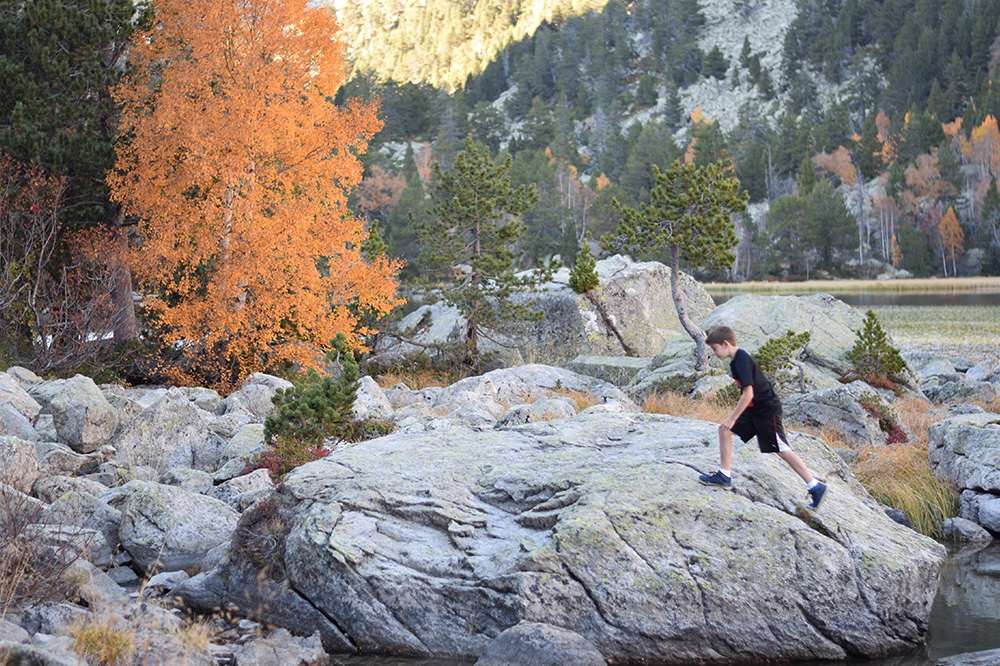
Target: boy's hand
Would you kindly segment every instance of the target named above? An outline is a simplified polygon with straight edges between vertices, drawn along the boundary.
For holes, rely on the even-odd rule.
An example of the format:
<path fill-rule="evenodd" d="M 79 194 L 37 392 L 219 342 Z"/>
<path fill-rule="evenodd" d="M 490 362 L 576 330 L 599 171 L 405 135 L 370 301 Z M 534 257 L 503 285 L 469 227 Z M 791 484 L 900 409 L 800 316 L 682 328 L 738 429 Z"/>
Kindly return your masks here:
<path fill-rule="evenodd" d="M 736 417 L 731 415 L 725 419 L 720 425 L 728 430 L 732 430 L 733 426 L 735 425 Z"/>

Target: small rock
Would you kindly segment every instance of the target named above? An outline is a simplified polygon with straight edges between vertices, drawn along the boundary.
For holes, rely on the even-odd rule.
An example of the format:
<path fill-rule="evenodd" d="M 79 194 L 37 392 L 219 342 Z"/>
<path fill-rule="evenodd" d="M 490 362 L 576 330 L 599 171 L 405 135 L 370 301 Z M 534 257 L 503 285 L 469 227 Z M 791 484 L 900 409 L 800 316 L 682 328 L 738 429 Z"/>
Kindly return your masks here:
<path fill-rule="evenodd" d="M 956 542 L 967 543 L 987 543 L 992 542 L 993 538 L 989 531 L 977 524 L 969 520 L 959 517 L 955 517 L 944 520 L 942 524 L 945 539 Z"/>
<path fill-rule="evenodd" d="M 576 666 L 607 666 L 604 658 L 593 644 L 577 633 L 558 627 L 542 623 L 522 622 L 502 632 L 488 644 L 482 656 L 475 662 L 475 666 L 563 666 L 570 663 Z"/>

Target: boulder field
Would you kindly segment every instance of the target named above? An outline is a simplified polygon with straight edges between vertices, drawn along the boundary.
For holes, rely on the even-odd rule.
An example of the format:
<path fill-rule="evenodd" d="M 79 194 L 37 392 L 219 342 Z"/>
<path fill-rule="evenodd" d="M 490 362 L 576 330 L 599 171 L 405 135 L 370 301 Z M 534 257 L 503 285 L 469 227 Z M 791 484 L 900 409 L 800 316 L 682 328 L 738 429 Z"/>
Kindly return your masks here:
<path fill-rule="evenodd" d="M 696 475 L 717 463 L 716 425 L 666 416 L 628 413 L 590 414 L 499 429 L 473 429 L 443 420 L 344 448 L 289 473 L 280 492 L 283 514 L 291 526 L 283 545 L 288 591 L 318 611 L 322 621 L 297 628 L 304 633 L 320 630 L 329 649 L 476 658 L 496 636 L 522 622 L 551 625 L 579 635 L 608 659 L 623 663 L 748 663 L 761 660 L 837 659 L 897 654 L 921 645 L 945 552 L 939 544 L 891 521 L 830 448 L 817 438 L 793 433 L 791 444 L 831 489 L 821 511 L 809 512 L 803 484 L 778 457 L 761 455 L 753 445 L 736 445 L 734 492 L 700 486 Z M 225 563 L 174 590 L 195 607 L 207 587 L 223 588 L 231 565 Z"/>

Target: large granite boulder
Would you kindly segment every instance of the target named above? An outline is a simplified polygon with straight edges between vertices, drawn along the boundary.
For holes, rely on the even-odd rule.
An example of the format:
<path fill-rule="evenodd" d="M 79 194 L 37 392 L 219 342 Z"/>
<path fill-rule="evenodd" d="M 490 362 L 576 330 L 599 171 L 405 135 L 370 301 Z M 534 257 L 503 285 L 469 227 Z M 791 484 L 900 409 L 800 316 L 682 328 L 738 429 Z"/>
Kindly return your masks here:
<path fill-rule="evenodd" d="M 118 452 L 120 460 L 128 461 L 132 465 L 147 465 L 161 471 L 174 467 L 181 467 L 212 471 L 216 469 L 219 463 L 224 442 L 210 428 L 213 415 L 197 407 L 182 390 L 172 389 L 140 413 L 113 438 L 112 443 Z"/>
<path fill-rule="evenodd" d="M 810 340 L 801 357 L 806 391 L 839 386 L 838 379 L 853 369 L 847 355 L 856 342 L 856 333 L 862 329 L 864 316 L 861 312 L 826 293 L 807 296 L 770 296 L 744 294 L 726 301 L 697 323 L 705 332 L 718 325 L 730 326 L 735 332 L 739 346 L 753 354 L 769 339 L 781 336 L 791 330 L 797 333 L 810 332 Z M 640 372 L 632 384 L 633 390 L 639 390 L 656 382 L 659 374 L 690 371 L 694 354 L 694 341 L 686 334 L 669 341 L 653 360 L 648 371 Z M 915 377 L 907 375 L 906 388 L 919 392 Z M 728 365 L 712 357 L 713 366 L 727 369 Z"/>
<path fill-rule="evenodd" d="M 522 359 L 557 364 L 583 354 L 613 356 L 635 355 L 648 357 L 656 354 L 665 343 L 683 331 L 671 296 L 670 283 L 671 268 L 657 262 L 638 263 L 626 256 L 616 255 L 597 262 L 596 269 L 600 277 L 600 285 L 587 294 L 578 294 L 568 286 L 570 269 L 564 267 L 554 274 L 552 280 L 539 286 L 535 291 L 515 294 L 513 300 L 544 311 L 544 318 L 537 322 L 518 322 L 516 332 L 504 331 L 505 345 L 491 347 L 484 342 L 484 348 L 504 353 L 509 345 L 519 350 Z M 464 330 L 464 320 L 455 308 L 438 304 L 423 306 L 402 320 L 398 329 L 404 336 L 423 344 L 438 344 L 459 340 Z M 691 317 L 698 319 L 708 314 L 715 306 L 714 301 L 696 280 L 682 272 L 680 282 Z M 388 336 L 382 339 L 375 354 L 388 359 L 423 349 Z"/>
<path fill-rule="evenodd" d="M 717 466 L 717 425 L 650 414 L 590 414 L 498 431 L 455 426 L 403 432 L 344 447 L 289 474 L 280 493 L 291 531 L 285 540 L 284 563 L 289 586 L 334 623 L 353 645 L 402 654 L 477 657 L 498 634 L 522 621 L 554 625 L 579 634 L 609 660 L 749 663 L 762 660 L 832 659 L 900 653 L 921 644 L 945 553 L 939 544 L 891 521 L 826 443 L 794 432 L 790 443 L 831 489 L 821 511 L 809 512 L 803 482 L 777 457 L 758 454 L 755 445 L 736 444 L 734 493 L 701 487 L 696 473 Z"/>
<path fill-rule="evenodd" d="M 932 471 L 941 479 L 955 486 L 960 493 L 962 508 L 962 517 L 971 520 L 995 533 L 1000 534 L 1000 415 L 987 412 L 960 414 L 934 423 L 928 428 L 929 460 Z"/>
<path fill-rule="evenodd" d="M 38 459 L 34 442 L 11 436 L 0 436 L 0 482 L 10 486 L 24 493 L 28 493 L 39 476 Z"/>
<path fill-rule="evenodd" d="M 122 548 L 130 554 L 136 565 L 146 572 L 189 570 L 199 570 L 208 551 L 229 540 L 240 515 L 222 501 L 203 495 L 192 493 L 178 487 L 143 481 L 132 481 L 104 494 L 100 499 L 121 512 L 122 518 L 119 534 Z"/>
<path fill-rule="evenodd" d="M 118 425 L 118 414 L 91 378 L 81 375 L 77 375 L 69 379 L 50 382 L 53 392 L 48 406 L 54 421 L 54 425 L 60 441 L 79 453 L 90 453 L 108 442 Z"/>
<path fill-rule="evenodd" d="M 223 400 L 221 409 L 225 414 L 242 413 L 249 415 L 254 421 L 262 423 L 273 408 L 273 398 L 278 390 L 288 390 L 293 388 L 293 384 L 286 380 L 262 373 L 254 373 L 247 377 L 240 389 L 232 393 Z"/>
<path fill-rule="evenodd" d="M 845 441 L 858 445 L 869 444 L 879 446 L 892 442 L 905 441 L 906 437 L 900 426 L 900 419 L 894 407 L 873 388 L 860 380 L 837 387 L 788 396 L 782 399 L 785 424 L 802 425 L 817 428 L 829 428 L 835 432 Z"/>
<path fill-rule="evenodd" d="M 29 421 L 33 421 L 41 410 L 40 404 L 25 391 L 15 377 L 5 372 L 0 372 L 0 405 L 9 404 Z"/>

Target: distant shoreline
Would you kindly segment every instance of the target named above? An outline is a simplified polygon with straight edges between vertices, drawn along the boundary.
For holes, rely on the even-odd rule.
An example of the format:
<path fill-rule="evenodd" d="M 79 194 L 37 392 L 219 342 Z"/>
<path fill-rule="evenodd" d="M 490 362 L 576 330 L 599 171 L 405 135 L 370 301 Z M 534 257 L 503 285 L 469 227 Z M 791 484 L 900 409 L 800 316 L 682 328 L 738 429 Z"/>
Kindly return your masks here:
<path fill-rule="evenodd" d="M 917 278 L 877 280 L 843 279 L 796 281 L 756 281 L 737 283 L 726 283 L 710 282 L 701 284 L 709 294 L 754 293 L 821 293 L 825 292 L 836 293 L 951 292 L 984 291 L 1000 291 L 1000 277 L 958 277 L 956 278 Z"/>

